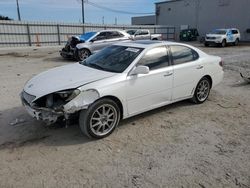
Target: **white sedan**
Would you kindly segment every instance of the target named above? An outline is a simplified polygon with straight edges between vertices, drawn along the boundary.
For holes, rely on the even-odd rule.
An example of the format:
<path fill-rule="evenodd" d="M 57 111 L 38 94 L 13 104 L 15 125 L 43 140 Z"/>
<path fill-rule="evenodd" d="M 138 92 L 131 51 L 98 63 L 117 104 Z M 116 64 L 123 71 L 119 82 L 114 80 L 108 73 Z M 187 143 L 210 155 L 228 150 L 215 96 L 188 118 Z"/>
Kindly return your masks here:
<path fill-rule="evenodd" d="M 136 41 L 116 44 L 106 48 L 81 62 L 52 69 L 42 73 L 36 76 L 27 82 L 21 94 L 22 102 L 30 115 L 35 118 L 46 122 L 53 123 L 61 119 L 67 120 L 73 115 L 79 115 L 79 124 L 82 131 L 85 135 L 95 138 L 102 138 L 111 134 L 114 130 L 121 120 L 150 110 L 182 100 L 189 99 L 198 104 L 203 103 L 208 98 L 211 88 L 221 82 L 223 78 L 223 67 L 222 58 L 209 55 L 194 47 L 185 44 L 169 42 L 145 41 Z"/>

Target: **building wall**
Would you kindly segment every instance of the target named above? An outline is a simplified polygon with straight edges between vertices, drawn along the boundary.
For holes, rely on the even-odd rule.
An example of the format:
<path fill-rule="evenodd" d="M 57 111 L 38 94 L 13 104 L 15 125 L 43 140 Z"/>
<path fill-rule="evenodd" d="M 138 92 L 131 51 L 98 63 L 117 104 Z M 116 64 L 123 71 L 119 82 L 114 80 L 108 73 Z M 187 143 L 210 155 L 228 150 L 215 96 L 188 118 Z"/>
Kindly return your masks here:
<path fill-rule="evenodd" d="M 189 27 L 193 27 L 198 29 L 201 36 L 203 36 L 208 32 L 216 28 L 230 28 L 235 27 L 240 30 L 242 35 L 242 39 L 250 41 L 250 34 L 245 32 L 250 26 L 250 13 L 249 15 L 250 7 L 250 0 L 177 0 L 170 2 L 156 3 L 156 24 L 165 25 L 174 25 L 179 31 L 181 25 L 189 25 Z"/>
<path fill-rule="evenodd" d="M 131 19 L 132 25 L 155 25 L 156 19 L 155 15 L 151 15 L 149 16 L 132 17 Z"/>

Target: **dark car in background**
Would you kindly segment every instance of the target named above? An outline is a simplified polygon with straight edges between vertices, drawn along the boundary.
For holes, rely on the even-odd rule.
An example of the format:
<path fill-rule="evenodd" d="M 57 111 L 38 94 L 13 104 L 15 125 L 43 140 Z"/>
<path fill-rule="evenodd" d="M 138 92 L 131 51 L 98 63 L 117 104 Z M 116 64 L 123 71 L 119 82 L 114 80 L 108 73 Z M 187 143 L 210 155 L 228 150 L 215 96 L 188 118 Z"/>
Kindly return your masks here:
<path fill-rule="evenodd" d="M 190 29 L 187 29 L 181 30 L 180 34 L 179 38 L 180 36 L 180 41 L 196 41 L 199 36 L 198 30 L 194 28 Z"/>

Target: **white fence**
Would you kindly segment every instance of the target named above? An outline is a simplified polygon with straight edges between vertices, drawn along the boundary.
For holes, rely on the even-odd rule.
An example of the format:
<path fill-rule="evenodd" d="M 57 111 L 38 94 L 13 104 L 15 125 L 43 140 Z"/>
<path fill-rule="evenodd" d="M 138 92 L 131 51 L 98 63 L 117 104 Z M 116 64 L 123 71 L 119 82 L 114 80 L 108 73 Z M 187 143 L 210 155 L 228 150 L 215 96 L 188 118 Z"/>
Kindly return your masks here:
<path fill-rule="evenodd" d="M 150 26 L 140 25 L 135 26 L 129 25 L 108 25 L 86 24 L 81 24 L 59 23 L 36 22 L 14 21 L 0 21 L 0 47 L 31 46 L 37 46 L 60 45 L 66 42 L 70 36 L 75 35 L 79 35 L 89 31 L 94 31 L 110 29 L 119 29 L 123 30 L 128 29 L 147 29 L 151 31 L 151 33 L 159 33 L 163 35 L 163 39 L 168 40 L 175 40 L 175 28 L 171 26 L 156 26 L 148 25 Z"/>

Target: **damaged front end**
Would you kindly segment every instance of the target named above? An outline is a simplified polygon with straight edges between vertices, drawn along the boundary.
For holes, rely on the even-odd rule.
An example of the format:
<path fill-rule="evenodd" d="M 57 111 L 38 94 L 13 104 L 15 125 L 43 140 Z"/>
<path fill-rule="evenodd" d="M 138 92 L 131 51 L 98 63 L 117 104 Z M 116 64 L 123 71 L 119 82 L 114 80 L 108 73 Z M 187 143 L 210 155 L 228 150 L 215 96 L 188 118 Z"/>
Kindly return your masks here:
<path fill-rule="evenodd" d="M 21 99 L 23 104 L 27 111 L 32 117 L 45 122 L 49 125 L 54 123 L 60 118 L 67 120 L 72 115 L 78 112 L 83 109 L 87 109 L 89 105 L 99 98 L 98 92 L 94 90 L 90 90 L 82 92 L 78 89 L 71 89 L 69 90 L 59 91 L 36 99 L 36 97 L 29 94 L 24 91 L 21 94 Z"/>
<path fill-rule="evenodd" d="M 84 43 L 84 41 L 83 41 L 77 36 L 73 36 L 69 38 L 64 48 L 62 48 L 61 52 L 60 50 L 60 55 L 64 58 L 73 58 L 75 56 L 75 52 L 77 44 L 82 43 Z"/>

